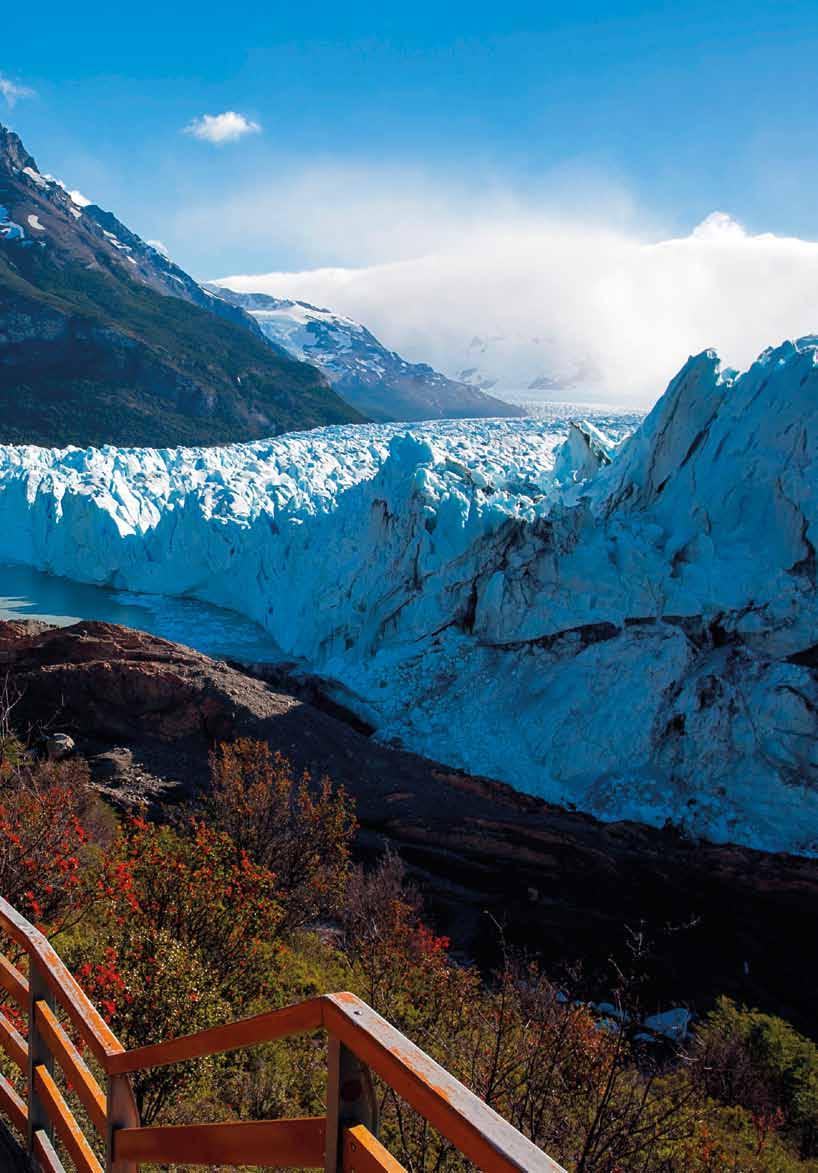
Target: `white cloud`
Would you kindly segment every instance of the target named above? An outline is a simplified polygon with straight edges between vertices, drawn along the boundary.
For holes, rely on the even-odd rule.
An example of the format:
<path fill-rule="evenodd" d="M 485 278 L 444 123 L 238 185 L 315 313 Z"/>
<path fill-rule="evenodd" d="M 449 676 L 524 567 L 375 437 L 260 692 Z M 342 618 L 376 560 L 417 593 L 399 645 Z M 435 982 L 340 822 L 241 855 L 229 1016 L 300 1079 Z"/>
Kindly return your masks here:
<path fill-rule="evenodd" d="M 222 145 L 239 140 L 249 134 L 259 133 L 262 129 L 259 124 L 234 111 L 227 111 L 217 115 L 206 114 L 191 121 L 184 129 L 184 133 L 215 145 Z"/>
<path fill-rule="evenodd" d="M 28 87 L 17 84 L 4 76 L 0 75 L 0 94 L 5 100 L 9 107 L 13 108 L 17 101 L 20 99 L 34 96 L 35 91 Z"/>
<path fill-rule="evenodd" d="M 331 263 L 292 271 L 223 278 L 234 289 L 300 298 L 355 317 L 410 359 L 428 361 L 452 376 L 473 367 L 495 381 L 497 391 L 526 399 L 532 382 L 553 377 L 569 380 L 579 371 L 585 392 L 608 401 L 649 403 L 657 397 L 688 355 L 714 346 L 728 364 L 744 368 L 769 344 L 818 330 L 818 242 L 749 232 L 726 213 L 716 211 L 687 235 L 669 239 L 653 225 L 639 222 L 626 195 L 601 185 L 596 204 L 585 190 L 580 214 L 563 192 L 556 203 L 541 194 L 524 198 L 475 182 L 453 185 L 394 174 L 336 172 L 335 177 L 316 169 L 293 176 L 281 175 L 274 194 L 258 191 L 241 193 L 219 210 L 220 233 L 228 245 L 256 247 L 260 252 L 297 248 L 307 261 L 324 256 Z M 199 223 L 205 209 L 185 209 L 186 229 Z M 349 264 L 356 252 L 366 263 Z"/>

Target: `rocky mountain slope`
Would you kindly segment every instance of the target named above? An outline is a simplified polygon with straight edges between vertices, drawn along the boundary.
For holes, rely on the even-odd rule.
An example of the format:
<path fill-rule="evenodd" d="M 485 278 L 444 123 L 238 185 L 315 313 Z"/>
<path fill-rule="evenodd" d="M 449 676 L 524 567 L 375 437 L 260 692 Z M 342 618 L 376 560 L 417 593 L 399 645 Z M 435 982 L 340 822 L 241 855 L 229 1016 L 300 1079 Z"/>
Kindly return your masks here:
<path fill-rule="evenodd" d="M 452 936 L 456 948 L 491 966 L 499 944 L 496 924 L 502 924 L 507 941 L 543 958 L 557 981 L 563 967 L 582 957 L 587 992 L 600 998 L 610 990 L 610 957 L 627 953 L 628 931 L 638 926 L 650 948 L 643 962 L 651 981 L 642 991 L 648 1010 L 681 1001 L 702 1010 L 720 993 L 780 1014 L 814 1032 L 816 1004 L 813 983 L 792 981 L 792 973 L 813 973 L 818 963 L 818 937 L 806 930 L 818 910 L 818 866 L 815 861 L 760 853 L 741 847 L 695 844 L 674 832 L 622 822 L 607 825 L 522 794 L 489 779 L 467 775 L 378 742 L 294 695 L 283 677 L 272 687 L 241 670 L 161 639 L 113 625 L 87 622 L 62 630 L 25 622 L 0 624 L 0 664 L 22 694 L 14 717 L 21 724 L 68 732 L 89 761 L 96 786 L 120 808 L 145 801 L 154 808 L 196 795 L 208 774 L 207 755 L 215 740 L 245 736 L 263 738 L 317 778 L 327 773 L 355 798 L 361 827 L 356 850 L 366 856 L 390 843 L 408 863 L 441 930 Z"/>
<path fill-rule="evenodd" d="M 48 445 L 222 443 L 273 434 L 286 429 L 359 419 L 358 413 L 337 397 L 317 370 L 269 347 L 250 316 L 209 294 L 155 248 L 145 244 L 109 213 L 94 205 L 80 204 L 55 180 L 42 174 L 15 134 L 0 127 L 0 440 Z"/>
<path fill-rule="evenodd" d="M 510 417 L 524 415 L 523 410 L 462 381 L 453 381 L 426 364 L 409 362 L 386 347 L 363 326 L 351 319 L 305 303 L 254 293 L 237 293 L 216 285 L 209 285 L 209 289 L 230 303 L 247 311 L 255 320 L 266 337 L 296 358 L 313 363 L 321 369 L 339 394 L 362 413 L 375 420 L 418 420 L 452 418 Z"/>
<path fill-rule="evenodd" d="M 138 590 L 197 595 L 262 622 L 288 657 L 332 682 L 336 697 L 376 729 L 379 738 L 610 820 L 628 818 L 661 827 L 668 821 L 686 836 L 818 855 L 818 609 L 815 550 L 818 513 L 818 339 L 807 338 L 767 352 L 743 375 L 723 371 L 711 351 L 690 359 L 640 428 L 618 447 L 580 427 L 565 441 L 565 430 L 537 420 L 331 429 L 217 451 L 56 454 L 15 448 L 0 451 L 0 555 L 68 576 Z"/>

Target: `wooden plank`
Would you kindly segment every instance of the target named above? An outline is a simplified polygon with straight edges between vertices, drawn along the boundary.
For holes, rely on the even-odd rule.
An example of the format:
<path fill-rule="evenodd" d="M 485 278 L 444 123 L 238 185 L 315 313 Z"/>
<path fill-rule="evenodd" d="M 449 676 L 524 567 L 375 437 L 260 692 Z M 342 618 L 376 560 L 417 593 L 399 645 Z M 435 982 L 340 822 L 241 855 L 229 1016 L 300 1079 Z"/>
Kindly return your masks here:
<path fill-rule="evenodd" d="M 25 1103 L 8 1079 L 0 1073 L 0 1109 L 8 1118 L 16 1130 L 25 1138 L 27 1134 L 28 1111 Z"/>
<path fill-rule="evenodd" d="M 45 937 L 4 899 L 0 897 L 0 928 L 28 953 L 32 963 L 37 965 L 49 987 L 68 1015 L 84 1041 L 104 1067 L 109 1056 L 123 1051 L 124 1049 Z"/>
<path fill-rule="evenodd" d="M 27 1070 L 28 1056 L 28 1044 L 4 1014 L 0 1013 L 0 1045 L 19 1068 L 23 1071 Z"/>
<path fill-rule="evenodd" d="M 0 954 L 0 984 L 23 1011 L 27 1011 L 29 999 L 29 986 L 26 978 L 5 956 Z"/>
<path fill-rule="evenodd" d="M 102 1166 L 91 1148 L 53 1078 L 44 1065 L 38 1065 L 34 1072 L 35 1088 L 53 1123 L 57 1134 L 65 1147 L 79 1173 L 102 1173 Z"/>
<path fill-rule="evenodd" d="M 28 1111 L 28 1130 L 27 1143 L 29 1150 L 33 1150 L 34 1134 L 38 1131 L 45 1131 L 51 1140 L 54 1141 L 54 1126 L 51 1113 L 48 1107 L 41 1099 L 35 1077 L 36 1068 L 42 1065 L 53 1075 L 55 1061 L 35 1019 L 34 1005 L 37 1000 L 53 1001 L 53 996 L 33 956 L 30 960 L 29 982 L 30 990 L 30 1001 L 28 1017 L 28 1064 L 27 1069 Z"/>
<path fill-rule="evenodd" d="M 282 1120 L 172 1126 L 157 1126 L 120 1129 L 114 1133 L 114 1160 L 131 1160 L 135 1162 L 184 1162 L 196 1165 L 218 1165 L 229 1166 L 254 1165 L 272 1168 L 322 1168 L 325 1138 L 325 1117 Z"/>
<path fill-rule="evenodd" d="M 33 1142 L 34 1157 L 43 1173 L 65 1173 L 65 1170 L 46 1132 L 42 1130 L 38 1130 L 34 1133 Z"/>
<path fill-rule="evenodd" d="M 566 1173 L 561 1167 L 366 1004 L 350 992 L 325 996 L 324 1020 L 326 1027 L 393 1088 L 399 1096 L 416 1109 L 478 1167 L 497 1173 Z"/>
<path fill-rule="evenodd" d="M 406 1173 L 405 1169 L 363 1124 L 342 1130 L 342 1170 L 346 1173 Z"/>
<path fill-rule="evenodd" d="M 322 1025 L 322 998 L 314 998 L 294 1005 L 172 1040 L 139 1048 L 110 1057 L 106 1065 L 108 1074 L 122 1074 L 247 1047 L 288 1036 L 320 1029 Z"/>
<path fill-rule="evenodd" d="M 38 1026 L 51 1052 L 60 1065 L 71 1087 L 83 1105 L 101 1136 L 105 1138 L 107 1134 L 106 1098 L 98 1083 L 47 1003 L 38 1000 L 35 1005 L 35 1015 Z"/>

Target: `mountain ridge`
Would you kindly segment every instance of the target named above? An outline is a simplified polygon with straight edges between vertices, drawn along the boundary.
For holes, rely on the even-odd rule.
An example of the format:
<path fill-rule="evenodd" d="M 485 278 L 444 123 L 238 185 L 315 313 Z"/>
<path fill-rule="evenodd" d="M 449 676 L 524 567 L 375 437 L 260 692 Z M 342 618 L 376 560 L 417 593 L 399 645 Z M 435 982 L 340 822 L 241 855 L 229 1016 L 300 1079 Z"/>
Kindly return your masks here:
<path fill-rule="evenodd" d="M 185 272 L 96 204 L 79 205 L 59 182 L 41 173 L 17 134 L 0 125 L 0 404 L 0 439 L 6 442 L 52 445 L 136 445 L 217 444 L 256 439 L 294 428 L 357 421 L 364 418 L 337 396 L 317 369 L 271 348 L 250 316 L 205 291 Z"/>
<path fill-rule="evenodd" d="M 452 380 L 425 363 L 412 363 L 385 346 L 362 324 L 350 318 L 302 300 L 275 297 L 262 293 L 239 293 L 211 281 L 204 287 L 254 317 L 266 338 L 289 354 L 318 366 L 345 400 L 374 420 L 384 422 L 452 418 L 520 417 L 526 414 L 523 408 L 495 397 L 463 380 Z"/>

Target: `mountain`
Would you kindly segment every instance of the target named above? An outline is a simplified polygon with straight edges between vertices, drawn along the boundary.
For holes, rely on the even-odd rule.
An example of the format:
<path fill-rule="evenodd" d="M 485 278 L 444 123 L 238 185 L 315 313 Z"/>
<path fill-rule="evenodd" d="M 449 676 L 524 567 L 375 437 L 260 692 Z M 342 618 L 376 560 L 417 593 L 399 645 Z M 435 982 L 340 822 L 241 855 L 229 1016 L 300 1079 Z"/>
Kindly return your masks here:
<path fill-rule="evenodd" d="M 154 247 L 148 245 L 105 210 L 71 196 L 58 181 L 42 174 L 15 134 L 0 125 L 0 441 L 49 445 L 135 445 L 210 444 L 252 439 L 284 430 L 360 420 L 360 415 L 339 398 L 316 369 L 271 348 L 250 316 L 210 294 Z"/>
<path fill-rule="evenodd" d="M 491 396 L 465 382 L 451 380 L 424 363 L 411 363 L 387 348 L 365 327 L 351 319 L 303 302 L 277 298 L 263 294 L 243 294 L 212 284 L 208 288 L 226 301 L 249 312 L 257 322 L 266 337 L 296 358 L 313 363 L 323 371 L 336 391 L 349 403 L 370 418 L 383 421 L 458 418 L 510 417 L 524 415 L 523 409 Z"/>
<path fill-rule="evenodd" d="M 207 600 L 263 623 L 285 657 L 329 682 L 334 698 L 375 729 L 377 738 L 604 818 L 672 826 L 679 835 L 818 856 L 818 338 L 805 338 L 766 352 L 743 374 L 723 370 L 714 352 L 690 359 L 631 437 L 616 445 L 584 425 L 570 430 L 541 420 L 481 421 L 331 428 L 209 451 L 57 453 L 0 448 L 0 556 L 79 580 Z"/>

